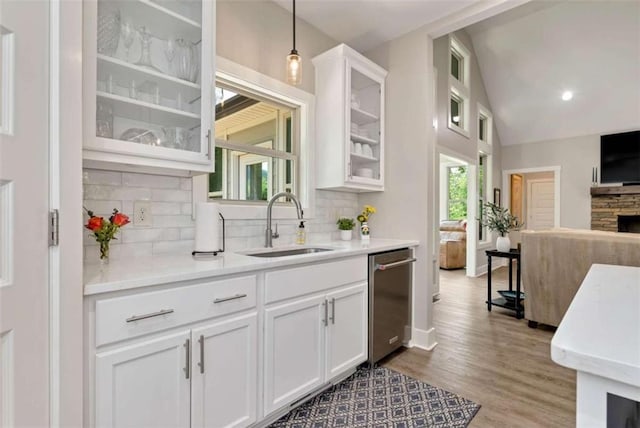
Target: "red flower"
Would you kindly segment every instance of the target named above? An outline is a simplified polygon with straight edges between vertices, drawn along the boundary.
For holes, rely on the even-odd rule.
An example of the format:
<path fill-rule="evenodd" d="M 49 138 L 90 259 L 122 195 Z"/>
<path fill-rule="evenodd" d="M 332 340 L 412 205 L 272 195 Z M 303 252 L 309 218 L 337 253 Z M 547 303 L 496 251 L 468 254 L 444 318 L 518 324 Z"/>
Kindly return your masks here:
<path fill-rule="evenodd" d="M 117 212 L 115 212 L 113 216 L 110 218 L 110 222 L 115 225 L 119 227 L 121 227 L 129 223 L 130 223 L 129 217 L 127 215 Z"/>
<path fill-rule="evenodd" d="M 104 221 L 102 217 L 92 216 L 89 220 L 86 226 L 85 227 L 90 230 L 95 232 L 96 231 L 100 230 L 103 226 Z"/>

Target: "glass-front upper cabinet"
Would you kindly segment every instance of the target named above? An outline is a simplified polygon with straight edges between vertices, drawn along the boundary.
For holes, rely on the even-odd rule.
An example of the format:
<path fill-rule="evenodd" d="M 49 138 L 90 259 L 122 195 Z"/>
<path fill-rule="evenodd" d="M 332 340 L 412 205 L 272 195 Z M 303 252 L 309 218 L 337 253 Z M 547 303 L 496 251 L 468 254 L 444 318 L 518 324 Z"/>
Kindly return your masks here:
<path fill-rule="evenodd" d="M 361 192 L 384 190 L 384 100 L 386 71 L 356 51 L 342 44 L 312 59 L 316 72 L 316 129 L 317 177 L 316 184 L 318 188 L 343 190 Z"/>
<path fill-rule="evenodd" d="M 84 58 L 83 63 L 84 95 L 84 159 L 87 166 L 108 163 L 112 169 L 133 165 L 155 171 L 161 169 L 170 174 L 210 172 L 214 171 L 213 104 L 213 84 L 215 52 L 215 2 L 211 0 L 90 0 L 84 2 Z"/>

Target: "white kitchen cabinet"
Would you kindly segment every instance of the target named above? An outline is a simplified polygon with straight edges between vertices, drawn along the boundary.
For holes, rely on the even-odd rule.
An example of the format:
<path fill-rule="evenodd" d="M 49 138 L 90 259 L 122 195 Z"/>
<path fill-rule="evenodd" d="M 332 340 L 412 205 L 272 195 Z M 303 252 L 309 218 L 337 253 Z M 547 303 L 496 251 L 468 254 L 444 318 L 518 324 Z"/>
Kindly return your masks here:
<path fill-rule="evenodd" d="M 368 317 L 367 283 L 364 283 L 350 287 L 326 295 L 328 306 L 328 324 L 326 358 L 326 378 L 330 379 L 335 377 L 367 359 Z"/>
<path fill-rule="evenodd" d="M 190 423 L 190 375 L 189 370 L 190 332 L 187 330 L 154 339 L 141 341 L 135 344 L 96 354 L 95 426 L 119 428 L 130 427 L 188 427 Z"/>
<path fill-rule="evenodd" d="M 265 309 L 265 337 L 264 410 L 266 415 L 282 407 L 311 392 L 324 383 L 324 363 L 326 311 L 327 302 L 324 296 L 314 296 L 300 299 Z"/>
<path fill-rule="evenodd" d="M 249 426 L 257 420 L 257 394 L 258 390 L 257 379 L 257 313 L 234 318 L 192 330 L 193 355 L 192 360 L 192 427 L 205 428 L 231 427 L 236 428 Z"/>
<path fill-rule="evenodd" d="M 386 71 L 356 51 L 342 44 L 313 58 L 316 74 L 316 122 L 317 188 L 362 192 L 384 190 L 384 174 L 385 126 L 384 101 Z"/>
<path fill-rule="evenodd" d="M 303 398 L 329 382 L 352 370 L 367 359 L 368 306 L 367 257 L 361 257 L 280 270 L 267 273 L 265 283 L 265 297 L 268 304 L 265 309 L 264 378 L 264 414 L 268 415 Z"/>
<path fill-rule="evenodd" d="M 118 170 L 132 169 L 180 175 L 214 171 L 213 131 L 213 87 L 215 64 L 215 2 L 208 0 L 180 1 L 124 0 L 88 0 L 83 3 L 84 40 L 83 47 L 83 130 L 84 138 L 83 157 L 85 166 L 103 167 Z"/>

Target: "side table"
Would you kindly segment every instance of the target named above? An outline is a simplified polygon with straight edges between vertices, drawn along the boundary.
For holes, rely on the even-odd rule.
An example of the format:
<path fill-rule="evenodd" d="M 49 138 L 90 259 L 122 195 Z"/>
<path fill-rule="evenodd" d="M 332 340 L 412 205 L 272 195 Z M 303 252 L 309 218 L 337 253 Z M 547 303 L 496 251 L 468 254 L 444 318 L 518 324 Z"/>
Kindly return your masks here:
<path fill-rule="evenodd" d="M 524 318 L 524 305 L 520 297 L 521 285 L 521 261 L 519 248 L 513 248 L 508 252 L 503 252 L 496 250 L 488 250 L 486 253 L 488 260 L 488 268 L 487 279 L 488 291 L 487 306 L 489 312 L 493 305 L 515 311 L 517 320 Z M 516 273 L 516 296 L 514 301 L 509 301 L 501 297 L 492 300 L 492 257 L 500 257 L 509 259 L 509 291 L 513 291 L 513 270 L 512 261 L 516 260 L 517 264 Z"/>

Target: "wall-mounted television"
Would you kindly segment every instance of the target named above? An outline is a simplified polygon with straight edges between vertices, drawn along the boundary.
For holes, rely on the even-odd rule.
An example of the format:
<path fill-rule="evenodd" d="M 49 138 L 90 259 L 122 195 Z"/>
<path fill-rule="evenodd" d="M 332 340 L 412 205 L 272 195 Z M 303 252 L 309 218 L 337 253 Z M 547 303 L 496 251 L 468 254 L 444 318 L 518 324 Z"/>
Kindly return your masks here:
<path fill-rule="evenodd" d="M 640 130 L 635 131 L 601 136 L 601 149 L 600 153 L 601 157 L 600 167 L 601 175 L 600 183 L 607 183 L 640 184 Z"/>

